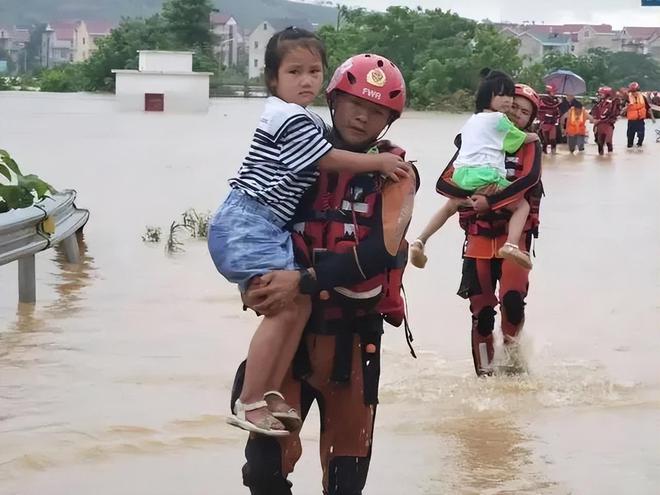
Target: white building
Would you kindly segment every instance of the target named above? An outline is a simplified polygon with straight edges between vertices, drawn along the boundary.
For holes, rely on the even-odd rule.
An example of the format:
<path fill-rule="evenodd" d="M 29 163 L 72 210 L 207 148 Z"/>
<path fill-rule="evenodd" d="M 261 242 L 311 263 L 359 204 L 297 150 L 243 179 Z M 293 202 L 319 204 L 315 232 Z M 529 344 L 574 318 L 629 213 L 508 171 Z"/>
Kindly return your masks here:
<path fill-rule="evenodd" d="M 208 72 L 192 72 L 193 52 L 155 51 L 139 51 L 139 70 L 112 70 L 116 75 L 116 96 L 119 109 L 131 111 L 205 112 L 209 110 L 209 80 L 212 73 Z"/>
<path fill-rule="evenodd" d="M 101 21 L 88 21 L 80 20 L 76 25 L 74 29 L 73 42 L 73 62 L 81 62 L 89 59 L 92 54 L 96 49 L 96 42 L 100 39 L 109 36 L 113 28 L 115 27 L 113 23 Z"/>
<path fill-rule="evenodd" d="M 228 67 L 237 65 L 239 48 L 243 43 L 243 38 L 236 20 L 231 16 L 218 13 L 211 14 L 211 28 L 216 37 L 214 52 L 220 64 Z"/>
<path fill-rule="evenodd" d="M 293 26 L 310 31 L 314 31 L 314 27 L 308 20 L 302 19 L 295 19 L 282 18 L 278 19 L 266 19 L 253 29 L 249 36 L 248 47 L 248 73 L 250 78 L 257 78 L 262 76 L 264 71 L 265 52 L 266 46 L 270 38 L 276 33 L 288 27 Z"/>
<path fill-rule="evenodd" d="M 50 68 L 56 65 L 73 62 L 81 62 L 88 59 L 96 48 L 96 40 L 108 36 L 114 27 L 113 23 L 102 21 L 91 21 L 77 20 L 75 21 L 61 21 L 49 23 L 42 37 L 41 66 Z"/>
<path fill-rule="evenodd" d="M 41 61 L 42 67 L 51 68 L 57 65 L 68 63 L 73 61 L 74 38 L 74 32 L 78 21 L 59 21 L 48 24 L 42 36 Z"/>
<path fill-rule="evenodd" d="M 631 52 L 643 54 L 647 54 L 654 58 L 656 61 L 660 61 L 660 27 L 637 27 L 625 26 L 621 32 L 618 40 L 621 47 L 621 51 Z"/>

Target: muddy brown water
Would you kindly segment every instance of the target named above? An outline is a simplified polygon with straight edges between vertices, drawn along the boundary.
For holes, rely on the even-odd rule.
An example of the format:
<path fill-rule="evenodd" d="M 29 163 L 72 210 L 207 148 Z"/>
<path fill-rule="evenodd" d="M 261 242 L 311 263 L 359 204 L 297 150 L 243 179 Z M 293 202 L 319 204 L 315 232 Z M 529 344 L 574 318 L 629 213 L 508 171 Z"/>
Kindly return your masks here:
<path fill-rule="evenodd" d="M 226 179 L 235 172 L 246 149 L 263 100 L 215 99 L 207 116 L 116 113 L 111 96 L 0 93 L 0 147 L 9 150 L 26 171 L 37 173 L 58 187 L 78 190 L 78 205 L 91 210 L 82 266 L 68 265 L 54 249 L 37 255 L 37 304 L 18 305 L 16 263 L 0 267 L 0 494 L 53 495 L 77 493 L 155 495 L 242 494 L 243 433 L 224 424 L 233 370 L 245 353 L 256 319 L 241 311 L 237 293 L 215 273 L 203 241 L 184 239 L 185 252 L 167 257 L 162 246 L 141 242 L 147 224 L 166 229 L 185 209 L 214 210 L 227 190 Z M 426 494 L 660 494 L 660 429 L 659 220 L 660 149 L 648 124 L 649 136 L 643 153 L 625 152 L 625 121 L 617 124 L 614 156 L 599 158 L 592 143 L 582 156 L 569 156 L 565 149 L 545 160 L 541 236 L 536 245 L 523 345 L 531 370 L 528 377 L 474 378 L 469 348 L 470 319 L 466 302 L 455 295 L 460 276 L 461 233 L 454 221 L 430 241 L 427 269 L 408 268 L 406 282 L 418 361 L 409 356 L 401 329 L 388 328 L 384 340 L 383 370 L 372 465 L 365 495 Z M 408 112 L 388 135 L 408 149 L 409 157 L 417 160 L 423 178 L 411 232 L 418 232 L 441 200 L 433 191 L 436 178 L 452 154 L 452 138 L 467 116 Z M 321 493 L 317 444 L 319 419 L 315 411 L 302 431 L 304 454 L 291 478 L 297 494 Z"/>

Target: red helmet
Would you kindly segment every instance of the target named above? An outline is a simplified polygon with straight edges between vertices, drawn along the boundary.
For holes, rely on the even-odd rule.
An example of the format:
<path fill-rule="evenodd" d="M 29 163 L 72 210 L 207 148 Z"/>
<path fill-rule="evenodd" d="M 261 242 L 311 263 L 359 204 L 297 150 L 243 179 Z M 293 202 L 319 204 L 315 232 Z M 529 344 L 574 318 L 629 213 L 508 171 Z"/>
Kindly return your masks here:
<path fill-rule="evenodd" d="M 610 96 L 613 94 L 613 90 L 611 87 L 607 86 L 603 86 L 598 89 L 598 94 L 604 96 Z"/>
<path fill-rule="evenodd" d="M 520 96 L 525 98 L 531 102 L 533 107 L 533 113 L 530 119 L 530 124 L 534 119 L 538 112 L 541 102 L 539 97 L 535 90 L 529 86 L 518 82 L 515 86 L 515 96 Z"/>
<path fill-rule="evenodd" d="M 556 91 L 556 89 L 554 85 L 553 85 L 550 84 L 545 86 L 546 91 L 551 95 L 554 95 Z"/>
<path fill-rule="evenodd" d="M 385 107 L 394 112 L 393 120 L 397 119 L 403 111 L 406 100 L 406 90 L 404 78 L 396 65 L 386 58 L 376 54 L 361 54 L 352 57 L 338 67 L 327 87 L 326 94 L 329 104 L 332 104 L 332 97 L 337 90 Z"/>
<path fill-rule="evenodd" d="M 636 92 L 634 91 L 639 91 L 640 87 L 639 83 L 637 82 L 631 82 L 628 87 L 629 91 Z"/>

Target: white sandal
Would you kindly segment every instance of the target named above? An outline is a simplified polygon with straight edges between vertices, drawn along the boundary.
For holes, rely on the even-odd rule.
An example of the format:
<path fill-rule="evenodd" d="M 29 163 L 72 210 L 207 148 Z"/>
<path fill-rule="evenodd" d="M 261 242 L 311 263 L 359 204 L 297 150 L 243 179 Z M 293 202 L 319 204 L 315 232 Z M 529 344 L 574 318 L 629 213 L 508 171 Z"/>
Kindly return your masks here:
<path fill-rule="evenodd" d="M 295 408 L 290 407 L 287 412 L 270 411 L 273 417 L 279 420 L 285 427 L 288 431 L 293 432 L 299 430 L 302 426 L 302 420 Z M 284 396 L 278 391 L 274 390 L 268 391 L 264 394 L 264 401 L 268 395 L 273 395 L 281 399 L 286 404 Z"/>
<path fill-rule="evenodd" d="M 267 407 L 267 404 L 265 400 L 247 404 L 244 404 L 238 399 L 234 402 L 233 415 L 227 418 L 227 423 L 231 425 L 253 433 L 257 433 L 267 436 L 280 437 L 289 435 L 289 431 L 271 428 L 276 424 L 271 420 L 276 419 L 272 416 L 267 416 L 259 423 L 253 423 L 247 420 L 245 413 L 251 411 L 262 408 Z"/>

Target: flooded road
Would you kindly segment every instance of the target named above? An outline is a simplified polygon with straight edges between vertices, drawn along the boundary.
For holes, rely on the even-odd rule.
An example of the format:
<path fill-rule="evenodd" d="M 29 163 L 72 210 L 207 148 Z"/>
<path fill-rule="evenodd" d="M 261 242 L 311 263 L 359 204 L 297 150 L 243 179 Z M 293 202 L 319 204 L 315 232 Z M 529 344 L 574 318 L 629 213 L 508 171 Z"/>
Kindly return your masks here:
<path fill-rule="evenodd" d="M 224 424 L 233 372 L 246 350 L 257 319 L 241 311 L 238 295 L 215 271 L 203 241 L 186 239 L 183 252 L 169 257 L 162 246 L 142 243 L 147 224 L 167 228 L 185 209 L 214 210 L 247 149 L 263 100 L 215 99 L 208 115 L 171 115 L 115 113 L 112 97 L 0 93 L 0 148 L 7 149 L 26 172 L 38 174 L 56 187 L 78 190 L 77 206 L 90 209 L 82 266 L 70 266 L 56 250 L 37 255 L 37 304 L 18 305 L 16 263 L 0 267 L 0 494 L 47 495 L 94 493 L 101 495 L 235 495 L 247 493 L 241 483 L 244 434 Z M 524 344 L 531 375 L 477 380 L 473 372 L 469 346 L 470 317 L 466 301 L 455 295 L 460 280 L 462 233 L 453 222 L 430 241 L 427 269 L 407 268 L 406 283 L 418 361 L 409 357 L 402 330 L 388 327 L 384 340 L 383 373 L 372 465 L 365 495 L 436 494 L 657 494 L 660 486 L 660 262 L 660 166 L 660 146 L 650 137 L 643 153 L 625 152 L 625 121 L 616 128 L 614 156 L 599 158 L 592 143 L 583 156 L 569 156 L 564 148 L 544 161 L 545 198 L 541 206 L 541 233 L 530 283 Z M 423 178 L 410 236 L 418 232 L 441 201 L 434 190 L 437 177 L 453 153 L 451 141 L 467 116 L 408 112 L 387 136 L 408 148 L 408 157 L 417 160 Z M 297 495 L 320 494 L 317 413 L 313 413 L 302 431 L 304 455 L 291 478 Z"/>

